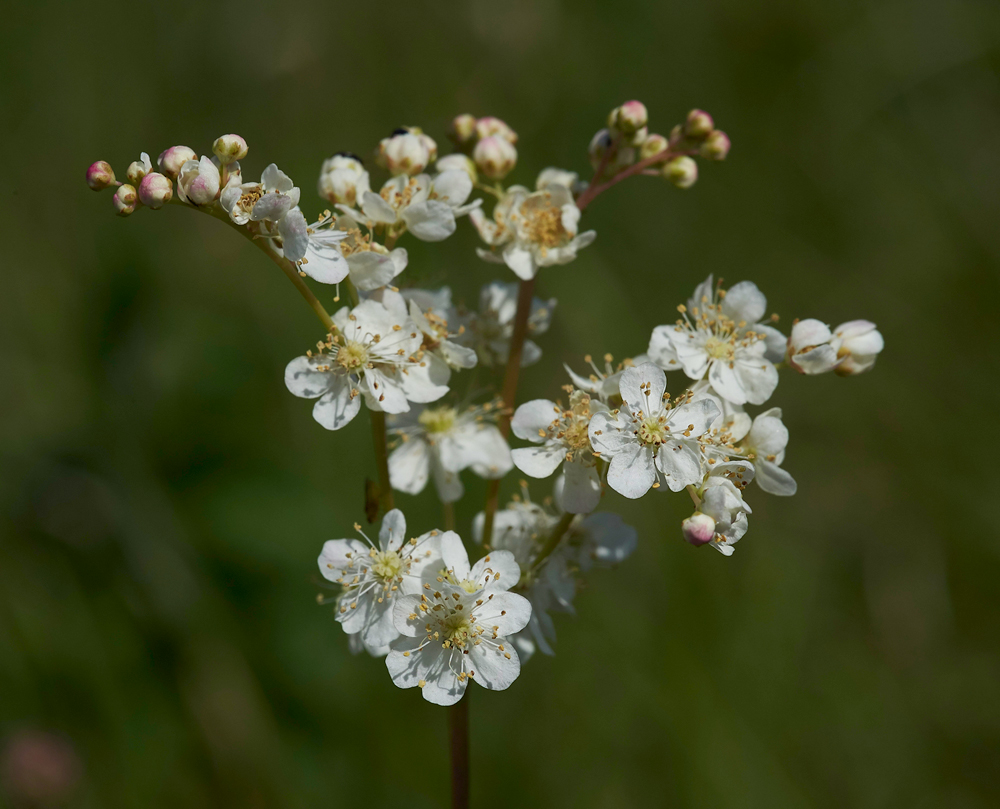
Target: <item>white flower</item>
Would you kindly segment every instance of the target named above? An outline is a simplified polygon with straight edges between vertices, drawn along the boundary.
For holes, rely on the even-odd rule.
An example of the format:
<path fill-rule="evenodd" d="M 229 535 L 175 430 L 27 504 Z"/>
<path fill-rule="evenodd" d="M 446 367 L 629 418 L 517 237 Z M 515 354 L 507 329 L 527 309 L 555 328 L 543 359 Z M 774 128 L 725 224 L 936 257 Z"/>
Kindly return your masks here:
<path fill-rule="evenodd" d="M 465 204 L 474 187 L 467 172 L 451 170 L 443 172 L 432 179 L 428 174 L 420 174 L 414 177 L 399 175 L 388 180 L 378 194 L 368 190 L 359 197 L 360 213 L 344 206 L 337 206 L 345 213 L 367 224 L 369 228 L 382 224 L 397 232 L 408 231 L 420 240 L 434 242 L 444 240 L 457 230 L 456 218 L 467 213 L 482 203 L 478 200 L 470 205 Z"/>
<path fill-rule="evenodd" d="M 324 161 L 318 183 L 318 194 L 330 202 L 354 206 L 359 198 L 370 189 L 370 178 L 360 159 L 348 152 L 342 152 Z"/>
<path fill-rule="evenodd" d="M 298 205 L 301 190 L 293 184 L 292 180 L 272 163 L 264 170 L 260 183 L 246 183 L 229 185 L 223 192 L 220 201 L 222 206 L 229 214 L 232 221 L 238 225 L 244 225 L 251 221 L 264 221 L 277 222 L 289 211 Z"/>
<path fill-rule="evenodd" d="M 218 166 L 208 157 L 202 156 L 200 160 L 189 160 L 182 165 L 177 180 L 178 195 L 181 200 L 196 205 L 204 205 L 213 202 L 220 192 L 221 176 Z"/>
<path fill-rule="evenodd" d="M 341 429 L 356 416 L 360 408 L 359 393 L 363 394 L 369 409 L 390 413 L 401 413 L 410 410 L 409 402 L 425 403 L 435 401 L 445 394 L 449 388 L 433 383 L 426 365 L 415 356 L 420 349 L 421 337 L 412 321 L 395 319 L 380 302 L 368 300 L 351 309 L 344 307 L 332 317 L 338 332 L 320 345 L 320 352 L 296 358 L 285 369 L 285 382 L 290 392 L 299 397 L 319 399 L 313 409 L 313 419 L 329 430 Z"/>
<path fill-rule="evenodd" d="M 481 287 L 479 312 L 465 318 L 466 331 L 458 340 L 474 347 L 482 364 L 486 366 L 505 365 L 508 359 L 517 307 L 518 287 L 517 282 L 509 283 L 494 282 Z M 534 297 L 528 323 L 528 336 L 537 336 L 547 331 L 556 302 L 554 298 L 545 301 Z M 530 339 L 525 339 L 522 349 L 521 368 L 539 361 L 542 349 Z"/>
<path fill-rule="evenodd" d="M 519 277 L 526 280 L 535 277 L 539 267 L 565 264 L 576 258 L 577 251 L 590 244 L 596 237 L 596 231 L 577 232 L 580 213 L 568 188 L 558 183 L 550 183 L 542 190 L 532 193 L 522 186 L 512 186 L 494 208 L 493 221 L 489 221 L 480 210 L 474 210 L 469 216 L 482 238 L 492 250 L 476 250 L 482 259 L 505 264 Z"/>
<path fill-rule="evenodd" d="M 461 700 L 470 679 L 491 690 L 505 690 L 520 674 L 520 662 L 515 649 L 507 637 L 520 631 L 530 620 L 531 606 L 526 598 L 506 591 L 519 581 L 520 569 L 509 551 L 494 551 L 469 568 L 468 557 L 456 535 L 454 539 L 442 537 L 442 549 L 447 569 L 434 585 L 427 585 L 421 594 L 406 595 L 398 599 L 393 612 L 395 626 L 402 636 L 392 643 L 385 664 L 395 684 L 401 688 L 419 687 L 426 701 L 440 705 L 451 705 Z"/>
<path fill-rule="evenodd" d="M 610 463 L 607 476 L 608 485 L 625 496 L 634 499 L 642 496 L 652 487 L 665 483 L 673 492 L 702 480 L 701 462 L 702 452 L 700 438 L 719 415 L 718 408 L 709 399 L 672 405 L 666 398 L 666 382 L 664 372 L 651 362 L 624 370 L 621 377 L 620 390 L 623 401 L 622 409 L 594 415 L 589 426 L 590 441 L 595 450 Z"/>
<path fill-rule="evenodd" d="M 876 329 L 875 324 L 865 320 L 856 320 L 838 325 L 834 331 L 834 336 L 838 343 L 837 355 L 840 361 L 835 370 L 838 375 L 855 375 L 869 370 L 874 366 L 877 356 L 884 349 L 884 339 Z"/>
<path fill-rule="evenodd" d="M 751 428 L 751 418 L 745 411 L 742 405 L 735 404 L 720 396 L 711 386 L 708 380 L 701 380 L 690 387 L 691 401 L 698 401 L 702 399 L 708 399 L 715 403 L 721 413 L 709 428 L 714 447 L 708 447 L 709 456 L 718 457 L 719 452 L 731 451 L 727 454 L 737 454 L 734 445 L 745 437 Z"/>
<path fill-rule="evenodd" d="M 797 489 L 797 485 L 793 477 L 779 465 L 783 462 L 788 439 L 788 431 L 782 421 L 782 412 L 780 408 L 772 408 L 755 417 L 752 426 L 741 447 L 741 452 L 752 461 L 756 473 L 755 478 L 759 486 L 768 493 L 784 496 L 794 495 Z"/>
<path fill-rule="evenodd" d="M 402 419 L 395 421 L 392 432 L 403 440 L 388 458 L 390 481 L 393 488 L 411 494 L 420 494 L 432 474 L 440 500 L 447 503 L 459 500 L 465 492 L 458 473 L 470 467 L 477 475 L 489 479 L 503 477 L 513 466 L 508 445 L 494 422 L 499 411 L 493 406 L 486 405 L 459 412 L 456 408 L 445 406 L 424 409 L 408 424 L 401 424 Z"/>
<path fill-rule="evenodd" d="M 342 256 L 346 259 L 352 283 L 361 291 L 372 291 L 387 285 L 406 268 L 408 261 L 408 253 L 403 247 L 390 250 L 373 239 L 370 231 L 363 234 L 357 222 L 352 216 L 345 214 L 336 218 L 335 227 L 338 231 L 346 233 L 346 238 L 339 242 L 338 247 Z"/>
<path fill-rule="evenodd" d="M 710 275 L 686 306 L 677 307 L 683 316 L 673 325 L 658 326 L 652 333 L 648 353 L 655 363 L 666 370 L 675 370 L 679 365 L 692 380 L 708 379 L 717 393 L 734 404 L 762 404 L 770 397 L 778 383 L 778 374 L 772 360 L 780 359 L 784 338 L 771 327 L 759 322 L 765 313 L 766 299 L 752 282 L 741 282 L 728 291 L 715 290 Z"/>
<path fill-rule="evenodd" d="M 531 501 L 526 484 L 522 483 L 522 494 L 507 504 L 505 508 L 495 512 L 491 541 L 491 548 L 509 551 L 514 554 L 515 560 L 526 570 L 530 567 L 546 538 L 557 523 L 559 518 L 548 509 Z M 480 511 L 473 520 L 473 539 L 478 544 L 482 544 L 482 535 L 486 516 Z"/>
<path fill-rule="evenodd" d="M 637 366 L 650 361 L 645 353 L 632 358 L 628 358 L 616 366 L 612 365 L 614 357 L 610 354 L 604 354 L 605 365 L 604 369 L 598 368 L 590 355 L 585 355 L 584 361 L 591 365 L 593 372 L 587 379 L 575 373 L 568 365 L 564 364 L 565 369 L 576 387 L 597 397 L 606 404 L 614 400 L 620 401 L 619 385 L 621 374 L 627 367 Z"/>
<path fill-rule="evenodd" d="M 833 371 L 842 376 L 856 375 L 871 369 L 884 346 L 884 339 L 877 330 L 875 324 L 865 320 L 856 320 L 841 324 L 833 331 L 821 321 L 814 319 L 806 319 L 795 322 L 787 346 L 789 364 L 801 373 L 812 375 Z"/>
<path fill-rule="evenodd" d="M 443 564 L 441 542 L 450 532 L 433 531 L 405 542 L 406 522 L 401 510 L 396 509 L 387 513 L 382 521 L 377 548 L 363 533 L 359 525 L 354 526 L 363 539 L 340 539 L 326 541 L 318 560 L 320 571 L 325 578 L 346 588 L 338 603 L 337 618 L 348 635 L 358 634 L 365 647 L 375 649 L 387 645 L 399 635 L 393 623 L 393 606 L 406 594 L 421 592 L 423 581 L 431 581 Z"/>
<path fill-rule="evenodd" d="M 578 514 L 593 511 L 599 503 L 601 495 L 601 484 L 588 432 L 592 414 L 608 411 L 608 407 L 580 390 L 570 394 L 569 409 L 564 409 L 550 400 L 539 399 L 530 401 L 518 407 L 511 422 L 511 428 L 517 437 L 542 446 L 514 449 L 511 454 L 514 464 L 524 473 L 536 478 L 547 478 L 562 465 L 562 471 L 557 486 L 559 494 L 558 500 L 564 511 Z"/>
<path fill-rule="evenodd" d="M 448 318 L 458 319 L 451 306 L 449 289 L 445 288 L 437 293 L 432 293 L 422 290 L 406 290 L 401 293 L 386 289 L 382 294 L 382 303 L 398 317 L 409 317 L 423 334 L 420 358 L 428 361 L 432 379 L 441 384 L 447 384 L 452 369 L 466 369 L 474 367 L 477 363 L 476 351 L 453 341 L 459 334 L 450 332 Z"/>
<path fill-rule="evenodd" d="M 310 226 L 301 211 L 296 207 L 289 211 L 278 223 L 277 227 L 282 240 L 282 249 L 284 257 L 297 264 L 301 272 L 319 282 L 327 284 L 339 284 L 348 274 L 350 268 L 340 249 L 340 243 L 347 238 L 348 234 L 335 228 L 333 218 L 328 212 Z"/>
<path fill-rule="evenodd" d="M 747 514 L 753 513 L 742 497 L 742 491 L 754 477 L 754 467 L 746 462 L 737 461 L 717 464 L 705 480 L 699 494 L 702 500 L 699 511 L 715 520 L 715 532 L 710 544 L 726 556 L 732 555 L 735 545 L 746 533 L 748 526 Z"/>

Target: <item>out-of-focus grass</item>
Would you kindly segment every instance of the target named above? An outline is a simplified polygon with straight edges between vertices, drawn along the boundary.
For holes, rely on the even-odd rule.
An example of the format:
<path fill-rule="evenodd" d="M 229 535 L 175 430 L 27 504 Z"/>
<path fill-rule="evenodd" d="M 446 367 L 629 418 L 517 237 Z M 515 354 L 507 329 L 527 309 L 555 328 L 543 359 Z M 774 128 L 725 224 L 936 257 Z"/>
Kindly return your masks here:
<path fill-rule="evenodd" d="M 1000 733 L 995 470 L 991 464 L 997 376 L 1000 137 L 1000 8 L 988 2 L 609 4 L 520 2 L 372 7 L 314 2 L 271 5 L 40 3 L 13 11 L 3 37 L 0 384 L 0 736 L 40 727 L 72 741 L 85 769 L 74 807 L 398 805 L 436 807 L 446 798 L 443 712 L 392 686 L 380 661 L 351 657 L 330 609 L 317 609 L 315 557 L 324 539 L 345 535 L 361 513 L 361 478 L 374 473 L 362 421 L 335 436 L 320 429 L 281 383 L 283 365 L 321 335 L 282 275 L 226 229 L 177 208 L 115 220 L 109 201 L 84 187 L 84 167 L 102 157 L 122 173 L 130 160 L 180 142 L 207 152 L 215 135 L 234 130 L 249 139 L 248 177 L 274 160 L 302 185 L 307 212 L 321 208 L 311 189 L 322 159 L 343 148 L 364 154 L 398 123 L 423 125 L 444 147 L 444 124 L 457 112 L 501 115 L 520 132 L 521 182 L 550 163 L 584 171 L 586 142 L 613 105 L 634 96 L 648 103 L 654 130 L 666 131 L 694 105 L 708 109 L 733 139 L 733 154 L 686 193 L 646 178 L 615 188 L 585 215 L 600 237 L 573 265 L 542 272 L 539 293 L 560 299 L 542 362 L 524 373 L 524 393 L 557 396 L 564 359 L 581 366 L 583 353 L 633 355 L 707 273 L 758 282 L 783 318 L 875 319 L 888 343 L 874 373 L 859 379 L 784 377 L 775 396 L 793 435 L 786 464 L 801 486 L 790 501 L 755 493 L 751 531 L 731 560 L 683 545 L 677 525 L 690 507 L 684 496 L 607 501 L 640 529 L 640 550 L 619 570 L 596 574 L 578 600 L 578 617 L 559 620 L 558 656 L 532 660 L 510 692 L 472 694 L 475 805 L 493 806 L 988 807 L 1000 801 L 995 772 Z M 467 223 L 443 246 L 410 242 L 410 278 L 450 283 L 464 301 L 504 270 L 478 262 Z M 430 495 L 398 498 L 416 531 L 439 522 Z M 472 481 L 458 517 L 467 526 L 484 490 Z"/>

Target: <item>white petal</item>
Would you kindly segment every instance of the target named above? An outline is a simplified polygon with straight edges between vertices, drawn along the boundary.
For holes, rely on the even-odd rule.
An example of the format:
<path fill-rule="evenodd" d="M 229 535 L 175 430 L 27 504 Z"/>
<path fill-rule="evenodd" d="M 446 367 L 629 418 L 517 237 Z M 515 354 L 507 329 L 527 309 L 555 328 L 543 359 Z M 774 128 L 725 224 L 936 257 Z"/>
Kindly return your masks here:
<path fill-rule="evenodd" d="M 408 229 L 415 237 L 424 241 L 433 242 L 442 241 L 454 233 L 457 227 L 453 210 L 446 203 L 436 200 L 429 200 L 411 205 L 403 212 L 403 217 Z"/>
<path fill-rule="evenodd" d="M 722 300 L 721 305 L 722 312 L 738 324 L 742 321 L 747 325 L 756 324 L 765 314 L 767 303 L 764 295 L 753 282 L 743 281 L 730 288 Z"/>
<path fill-rule="evenodd" d="M 511 450 L 511 458 L 519 470 L 532 477 L 539 478 L 545 478 L 552 474 L 565 459 L 566 451 L 562 446 L 554 442 L 543 446 L 520 448 Z"/>
<path fill-rule="evenodd" d="M 354 558 L 368 556 L 368 545 L 360 539 L 337 539 L 326 541 L 318 558 L 319 567 L 324 578 L 337 583 L 342 576 L 344 570 L 352 566 Z"/>
<path fill-rule="evenodd" d="M 391 377 L 378 368 L 366 370 L 363 382 L 365 387 L 366 401 L 370 408 L 393 414 L 406 412 L 410 409 L 406 396 L 397 378 L 400 374 L 395 374 Z"/>
<path fill-rule="evenodd" d="M 351 255 L 346 259 L 350 269 L 351 280 L 359 290 L 370 291 L 384 286 L 390 282 L 395 275 L 395 266 L 391 256 L 382 255 L 371 251 L 362 251 Z"/>
<path fill-rule="evenodd" d="M 437 458 L 432 458 L 431 468 L 438 496 L 442 503 L 452 503 L 461 499 L 464 494 L 464 488 L 458 472 L 446 469 Z"/>
<path fill-rule="evenodd" d="M 656 466 L 665 476 L 668 487 L 672 492 L 677 492 L 689 485 L 699 483 L 702 479 L 700 453 L 697 442 L 693 440 L 669 440 L 659 450 L 656 456 Z"/>
<path fill-rule="evenodd" d="M 535 276 L 537 272 L 537 266 L 531 251 L 519 247 L 516 243 L 512 243 L 504 248 L 502 255 L 504 261 L 507 265 L 517 276 L 523 280 L 529 280 Z"/>
<path fill-rule="evenodd" d="M 696 437 L 705 433 L 716 419 L 722 414 L 716 402 L 706 398 L 684 404 L 670 411 L 668 415 L 668 425 L 673 432 L 679 432 L 690 431 L 691 435 Z"/>
<path fill-rule="evenodd" d="M 656 478 L 652 454 L 649 450 L 636 443 L 613 457 L 609 466 L 607 478 L 608 483 L 614 490 L 631 499 L 637 499 L 648 492 Z"/>
<path fill-rule="evenodd" d="M 331 372 L 317 370 L 316 365 L 325 365 L 329 360 L 325 358 L 321 359 L 313 357 L 301 356 L 294 359 L 286 366 L 284 378 L 287 389 L 296 396 L 303 398 L 317 398 L 329 391 L 334 380 L 334 376 Z"/>
<path fill-rule="evenodd" d="M 562 411 L 552 400 L 536 399 L 520 405 L 515 412 L 511 421 L 511 428 L 517 437 L 537 443 L 544 441 L 545 437 L 539 435 L 539 431 L 545 431 L 553 421 L 561 416 Z"/>
<path fill-rule="evenodd" d="M 749 403 L 757 405 L 763 404 L 770 398 L 778 384 L 779 378 L 777 369 L 767 360 L 760 357 L 744 360 L 739 358 L 735 361 L 736 371 L 741 386 L 746 393 L 746 398 Z"/>
<path fill-rule="evenodd" d="M 391 453 L 388 459 L 390 482 L 393 489 L 411 494 L 417 494 L 424 490 L 428 480 L 430 467 L 430 449 L 425 441 L 415 438 L 404 442 Z"/>
<path fill-rule="evenodd" d="M 298 262 L 306 256 L 309 243 L 307 221 L 301 211 L 297 209 L 292 209 L 278 222 L 278 229 L 282 239 L 282 250 L 284 257 L 293 262 Z"/>
<path fill-rule="evenodd" d="M 349 377 L 337 377 L 330 391 L 319 399 L 314 406 L 312 413 L 313 417 L 320 425 L 329 430 L 338 430 L 345 426 L 356 417 L 360 409 L 361 397 L 356 392 L 352 395 L 353 385 Z"/>
<path fill-rule="evenodd" d="M 264 194 L 255 204 L 250 216 L 251 221 L 259 221 L 264 220 L 279 221 L 293 206 L 293 201 L 288 195 L 268 192 Z"/>
<path fill-rule="evenodd" d="M 680 370 L 681 366 L 674 345 L 674 339 L 677 327 L 673 325 L 662 325 L 656 327 L 652 332 L 647 352 L 650 359 L 664 370 Z"/>
<path fill-rule="evenodd" d="M 463 170 L 448 170 L 440 173 L 433 179 L 433 189 L 438 198 L 454 208 L 464 204 L 472 192 L 473 188 L 472 180 L 467 172 Z"/>
<path fill-rule="evenodd" d="M 379 195 L 371 191 L 366 191 L 363 196 L 360 205 L 366 217 L 373 221 L 373 222 L 391 224 L 395 222 L 397 218 L 395 210 Z"/>
<path fill-rule="evenodd" d="M 756 475 L 755 479 L 760 488 L 769 493 L 780 496 L 790 496 L 795 494 L 797 490 L 797 484 L 793 477 L 788 472 L 772 462 L 758 458 L 755 462 Z"/>
<path fill-rule="evenodd" d="M 748 437 L 748 443 L 761 455 L 777 455 L 783 453 L 788 443 L 789 434 L 787 429 L 780 418 L 762 413 L 755 418 Z"/>
<path fill-rule="evenodd" d="M 505 591 L 517 585 L 520 578 L 520 567 L 511 552 L 505 549 L 492 552 L 478 561 L 471 569 L 468 578 L 483 587 L 499 591 Z M 500 634 L 519 631 L 527 621 L 530 614 L 530 605 L 524 605 L 520 596 L 504 593 L 495 596 L 488 608 L 482 608 L 481 621 L 498 625 Z M 519 607 L 520 612 L 511 613 L 506 616 L 499 615 L 501 611 L 508 611 L 505 605 L 509 603 Z"/>
<path fill-rule="evenodd" d="M 487 642 L 472 646 L 469 651 L 468 662 L 470 671 L 474 675 L 470 678 L 488 690 L 506 690 L 520 674 L 520 661 L 514 646 L 508 641 L 504 646 L 504 651 L 500 651 L 499 647 Z"/>
<path fill-rule="evenodd" d="M 620 388 L 621 396 L 635 415 L 641 411 L 648 416 L 659 412 L 663 409 L 663 395 L 666 390 L 666 378 L 663 370 L 653 363 L 644 364 L 627 368 L 623 371 L 620 382 Z"/>
<path fill-rule="evenodd" d="M 566 462 L 563 467 L 564 482 L 558 499 L 564 511 L 576 514 L 588 513 L 594 510 L 600 502 L 601 494 L 601 486 L 596 467 L 577 462 Z"/>
<path fill-rule="evenodd" d="M 628 430 L 624 422 L 617 416 L 611 413 L 600 412 L 595 414 L 591 419 L 589 426 L 589 436 L 592 447 L 597 451 L 610 456 L 614 455 L 625 450 L 636 443 L 635 437 Z"/>

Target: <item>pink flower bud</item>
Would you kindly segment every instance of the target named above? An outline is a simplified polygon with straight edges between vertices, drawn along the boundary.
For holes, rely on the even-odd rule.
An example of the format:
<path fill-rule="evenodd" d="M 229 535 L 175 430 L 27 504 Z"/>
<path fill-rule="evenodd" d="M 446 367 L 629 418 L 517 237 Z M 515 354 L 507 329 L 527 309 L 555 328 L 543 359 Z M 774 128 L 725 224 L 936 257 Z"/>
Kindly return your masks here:
<path fill-rule="evenodd" d="M 491 179 L 502 179 L 515 167 L 517 159 L 517 153 L 513 144 L 501 137 L 490 136 L 481 139 L 476 145 L 473 152 L 473 159 L 478 169 L 487 177 Z"/>
<path fill-rule="evenodd" d="M 720 130 L 716 130 L 711 132 L 700 147 L 700 153 L 703 158 L 714 160 L 724 160 L 728 154 L 731 146 L 730 140 L 726 134 Z"/>
<path fill-rule="evenodd" d="M 212 160 L 204 156 L 199 160 L 189 160 L 182 166 L 178 179 L 178 195 L 182 201 L 190 202 L 196 205 L 204 205 L 213 201 L 220 194 L 221 178 L 219 169 Z"/>
<path fill-rule="evenodd" d="M 184 164 L 190 160 L 197 160 L 197 155 L 193 150 L 185 146 L 173 146 L 161 153 L 158 159 L 158 166 L 164 175 L 173 180 L 176 180 Z"/>
<path fill-rule="evenodd" d="M 502 120 L 495 117 L 488 116 L 479 119 L 476 123 L 476 136 L 480 139 L 491 137 L 497 137 L 502 139 L 513 145 L 517 143 L 518 137 L 512 128 Z"/>
<path fill-rule="evenodd" d="M 684 129 L 685 134 L 690 138 L 699 139 L 706 137 L 714 130 L 714 122 L 711 115 L 699 109 L 694 109 L 688 114 Z"/>
<path fill-rule="evenodd" d="M 132 185 L 126 184 L 122 184 L 116 189 L 113 200 L 114 207 L 117 215 L 122 216 L 127 216 L 133 213 L 136 208 L 138 202 L 136 189 Z"/>
<path fill-rule="evenodd" d="M 647 109 L 642 102 L 632 100 L 618 107 L 610 113 L 608 122 L 609 126 L 626 135 L 633 135 L 646 126 L 648 119 Z"/>
<path fill-rule="evenodd" d="M 682 522 L 682 532 L 686 541 L 696 546 L 704 545 L 712 540 L 715 535 L 716 523 L 714 519 L 706 514 L 697 511 Z"/>
<path fill-rule="evenodd" d="M 643 143 L 640 150 L 640 158 L 646 159 L 662 152 L 669 148 L 669 143 L 666 137 L 659 134 L 650 134 Z"/>
<path fill-rule="evenodd" d="M 450 124 L 448 130 L 448 136 L 458 147 L 464 151 L 471 148 L 476 137 L 476 118 L 470 114 L 462 114 L 455 117 Z"/>
<path fill-rule="evenodd" d="M 694 185 L 698 178 L 698 167 L 694 160 L 686 156 L 681 156 L 672 159 L 664 164 L 662 171 L 664 177 L 677 187 L 683 189 L 687 189 Z"/>
<path fill-rule="evenodd" d="M 104 161 L 97 161 L 88 168 L 86 175 L 86 180 L 89 187 L 95 191 L 99 191 L 116 184 L 115 176 L 110 164 Z"/>
<path fill-rule="evenodd" d="M 173 187 L 171 182 L 165 175 L 155 172 L 151 172 L 143 178 L 138 188 L 139 200 L 149 208 L 158 209 L 171 200 L 173 196 Z"/>
<path fill-rule="evenodd" d="M 248 146 L 245 140 L 241 137 L 234 134 L 222 135 L 213 142 L 213 153 L 218 157 L 221 164 L 225 165 L 245 158 L 248 153 Z"/>

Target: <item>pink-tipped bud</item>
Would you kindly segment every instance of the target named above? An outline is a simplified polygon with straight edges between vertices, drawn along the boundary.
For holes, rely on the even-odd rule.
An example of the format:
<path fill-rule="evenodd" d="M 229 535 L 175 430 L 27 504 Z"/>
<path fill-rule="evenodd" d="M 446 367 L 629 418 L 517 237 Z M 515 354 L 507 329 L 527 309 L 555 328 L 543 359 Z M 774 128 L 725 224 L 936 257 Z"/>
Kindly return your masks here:
<path fill-rule="evenodd" d="M 248 152 L 248 146 L 245 140 L 238 135 L 232 134 L 227 134 L 216 139 L 213 144 L 213 152 L 222 165 L 227 165 L 235 161 L 241 160 L 247 156 Z"/>
<path fill-rule="evenodd" d="M 127 216 L 133 213 L 137 206 L 138 201 L 136 189 L 132 185 L 126 184 L 122 184 L 116 190 L 113 199 L 113 204 L 117 215 L 122 216 Z"/>
<path fill-rule="evenodd" d="M 697 511 L 682 522 L 682 532 L 686 541 L 695 546 L 703 545 L 711 541 L 715 535 L 716 522 L 713 518 L 706 514 Z"/>
<path fill-rule="evenodd" d="M 712 116 L 702 110 L 694 109 L 688 114 L 684 129 L 685 134 L 690 138 L 699 139 L 706 137 L 714 130 L 714 122 Z"/>
<path fill-rule="evenodd" d="M 663 152 L 669 148 L 669 143 L 666 137 L 659 134 L 649 134 L 643 143 L 640 150 L 640 158 L 647 159 Z"/>
<path fill-rule="evenodd" d="M 686 156 L 681 156 L 672 159 L 664 164 L 662 171 L 664 177 L 677 187 L 683 189 L 687 189 L 694 185 L 698 178 L 698 167 L 694 160 Z"/>
<path fill-rule="evenodd" d="M 112 168 L 109 163 L 102 161 L 97 161 L 88 168 L 86 175 L 86 180 L 89 187 L 95 191 L 99 191 L 116 184 L 116 179 Z"/>
<path fill-rule="evenodd" d="M 608 123 L 609 128 L 613 128 L 626 135 L 633 135 L 646 126 L 648 122 L 648 114 L 645 106 L 641 101 L 631 100 L 616 108 L 609 114 Z"/>
<path fill-rule="evenodd" d="M 173 185 L 169 178 L 157 172 L 151 172 L 143 178 L 138 188 L 138 196 L 143 205 L 153 209 L 158 209 L 171 200 L 173 196 Z"/>
<path fill-rule="evenodd" d="M 507 124 L 503 120 L 490 116 L 479 118 L 476 124 L 476 137 L 480 139 L 491 137 L 496 137 L 504 140 L 513 145 L 517 143 L 518 137 L 516 132 Z"/>
<path fill-rule="evenodd" d="M 517 159 L 517 153 L 513 144 L 501 137 L 490 136 L 481 139 L 476 145 L 473 152 L 473 159 L 478 170 L 488 178 L 496 180 L 502 179 L 515 167 Z"/>
<path fill-rule="evenodd" d="M 160 169 L 163 174 L 172 180 L 176 180 L 184 164 L 189 161 L 198 159 L 196 153 L 187 146 L 172 146 L 160 154 L 157 162 Z"/>
<path fill-rule="evenodd" d="M 731 146 L 730 140 L 726 134 L 720 130 L 714 130 L 706 139 L 700 147 L 700 153 L 703 158 L 714 160 L 724 160 L 728 154 Z"/>
<path fill-rule="evenodd" d="M 476 138 L 476 118 L 470 114 L 462 114 L 455 117 L 450 124 L 448 130 L 448 136 L 456 146 L 465 151 L 471 150 Z"/>

